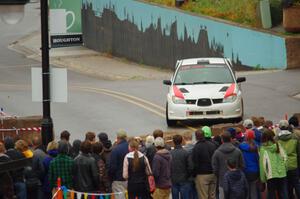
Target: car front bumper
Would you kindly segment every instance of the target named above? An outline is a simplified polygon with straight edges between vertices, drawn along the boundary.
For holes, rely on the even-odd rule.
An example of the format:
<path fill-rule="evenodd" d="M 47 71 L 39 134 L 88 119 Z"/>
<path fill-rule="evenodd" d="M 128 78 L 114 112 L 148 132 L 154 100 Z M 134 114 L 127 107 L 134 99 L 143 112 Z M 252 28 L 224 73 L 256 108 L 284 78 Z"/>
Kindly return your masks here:
<path fill-rule="evenodd" d="M 168 118 L 171 120 L 184 120 L 217 119 L 228 119 L 242 117 L 243 115 L 243 109 L 242 98 L 240 95 L 234 102 L 230 103 L 225 103 L 213 104 L 209 106 L 198 106 L 195 104 L 174 104 L 171 99 L 168 99 Z"/>

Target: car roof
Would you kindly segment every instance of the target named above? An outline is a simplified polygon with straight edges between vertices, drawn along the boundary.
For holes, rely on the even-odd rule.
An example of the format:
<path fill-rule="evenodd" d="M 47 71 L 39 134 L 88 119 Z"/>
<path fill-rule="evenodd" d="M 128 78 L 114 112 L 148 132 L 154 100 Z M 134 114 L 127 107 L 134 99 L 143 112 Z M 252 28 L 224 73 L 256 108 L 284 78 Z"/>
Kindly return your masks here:
<path fill-rule="evenodd" d="M 194 65 L 199 63 L 200 62 L 208 62 L 210 64 L 226 64 L 225 59 L 223 58 L 213 58 L 209 57 L 211 58 L 197 58 L 183 59 L 178 61 L 181 61 L 181 66 L 188 65 Z"/>

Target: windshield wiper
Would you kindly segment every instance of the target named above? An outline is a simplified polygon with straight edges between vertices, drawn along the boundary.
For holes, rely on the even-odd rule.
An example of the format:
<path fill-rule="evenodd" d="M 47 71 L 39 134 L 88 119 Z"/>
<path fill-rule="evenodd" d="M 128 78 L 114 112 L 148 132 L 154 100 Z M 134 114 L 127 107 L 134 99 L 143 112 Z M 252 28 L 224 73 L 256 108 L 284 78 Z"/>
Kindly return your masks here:
<path fill-rule="evenodd" d="M 202 82 L 193 82 L 193 84 L 220 84 L 221 82 L 205 81 L 200 81 Z"/>

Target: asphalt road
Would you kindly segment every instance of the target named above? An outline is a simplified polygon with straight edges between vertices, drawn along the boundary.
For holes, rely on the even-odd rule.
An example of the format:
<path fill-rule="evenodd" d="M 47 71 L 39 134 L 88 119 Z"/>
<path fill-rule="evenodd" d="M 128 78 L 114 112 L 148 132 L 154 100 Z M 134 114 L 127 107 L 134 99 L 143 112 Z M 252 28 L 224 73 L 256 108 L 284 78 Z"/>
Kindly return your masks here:
<path fill-rule="evenodd" d="M 68 71 L 69 100 L 68 103 L 52 103 L 52 117 L 57 138 L 62 130 L 66 129 L 70 131 L 72 139 L 83 139 L 85 132 L 90 131 L 100 132 L 103 131 L 108 133 L 113 140 L 115 133 L 118 129 L 125 129 L 131 135 L 137 135 L 151 133 L 154 129 L 159 128 L 165 130 L 183 130 L 186 128 L 181 127 L 174 129 L 168 129 L 165 122 L 164 115 L 164 111 L 166 92 L 167 88 L 162 84 L 162 80 L 141 80 L 119 81 L 107 81 Z M 0 21 L 0 107 L 3 107 L 5 112 L 12 114 L 21 116 L 30 115 L 42 115 L 42 103 L 31 102 L 31 85 L 30 68 L 33 66 L 39 66 L 40 64 L 14 52 L 10 51 L 7 47 L 10 43 L 31 32 L 39 29 L 39 19 L 38 4 L 28 4 L 26 11 L 26 15 L 24 19 L 20 24 L 13 26 L 5 25 Z M 300 100 L 292 97 L 300 92 L 300 70 L 294 70 L 290 71 L 283 71 L 249 74 L 239 74 L 239 76 L 247 76 L 247 81 L 242 86 L 244 93 L 245 117 L 256 116 L 263 116 L 276 122 L 283 118 L 286 112 L 289 116 L 292 114 L 300 111 Z"/>

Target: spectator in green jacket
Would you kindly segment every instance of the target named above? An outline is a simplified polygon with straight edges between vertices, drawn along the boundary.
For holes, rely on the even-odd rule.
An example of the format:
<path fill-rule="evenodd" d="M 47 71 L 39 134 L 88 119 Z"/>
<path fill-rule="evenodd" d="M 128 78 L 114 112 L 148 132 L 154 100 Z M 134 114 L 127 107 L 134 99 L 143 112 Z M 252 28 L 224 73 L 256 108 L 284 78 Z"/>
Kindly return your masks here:
<path fill-rule="evenodd" d="M 259 152 L 260 158 L 259 162 L 260 168 L 260 178 L 263 183 L 267 183 L 268 195 L 268 199 L 272 199 L 276 198 L 276 192 L 278 193 L 279 199 L 284 199 L 288 198 L 287 189 L 286 158 L 286 154 L 284 150 L 279 143 L 275 142 L 273 138 L 273 133 L 270 129 L 265 129 L 261 139 L 262 143 Z"/>
<path fill-rule="evenodd" d="M 300 159 L 300 149 L 298 140 L 297 140 L 292 137 L 292 132 L 289 131 L 289 124 L 287 120 L 282 120 L 279 122 L 279 126 L 280 130 L 278 136 L 278 141 L 285 151 L 286 151 L 287 155 L 287 174 L 288 188 L 288 192 L 289 198 L 294 198 L 294 188 L 298 199 L 299 197 L 300 199 L 300 189 L 299 174 L 298 167 Z"/>

